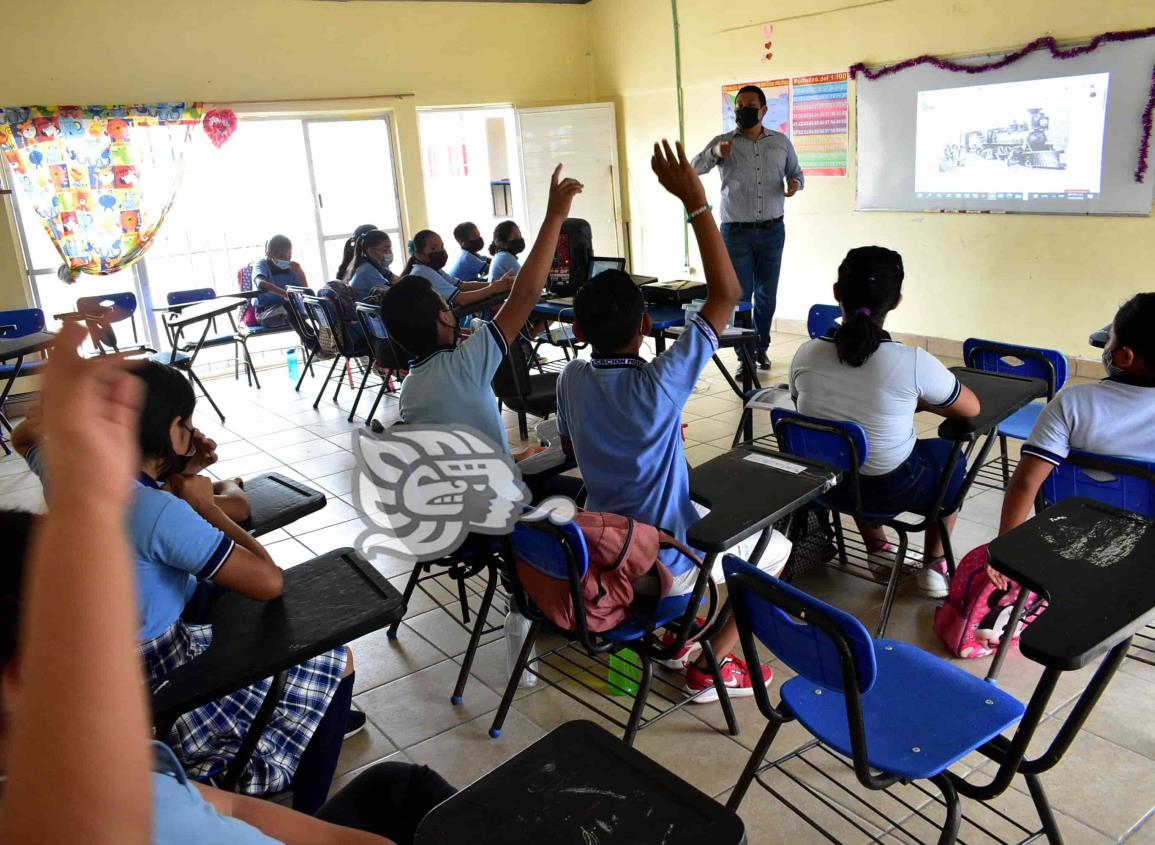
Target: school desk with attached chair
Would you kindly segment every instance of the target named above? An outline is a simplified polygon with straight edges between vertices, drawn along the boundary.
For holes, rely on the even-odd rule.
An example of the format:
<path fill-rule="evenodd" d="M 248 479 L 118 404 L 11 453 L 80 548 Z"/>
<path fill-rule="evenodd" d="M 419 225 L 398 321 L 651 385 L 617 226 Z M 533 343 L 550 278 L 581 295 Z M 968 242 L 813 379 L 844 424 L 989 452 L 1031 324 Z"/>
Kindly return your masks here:
<path fill-rule="evenodd" d="M 250 518 L 244 526 L 255 538 L 289 525 L 306 516 L 324 508 L 328 502 L 325 494 L 277 473 L 267 473 L 245 480 L 243 489 L 250 508 Z"/>
<path fill-rule="evenodd" d="M 43 355 L 38 359 L 28 360 L 28 356 L 44 353 L 54 341 L 55 334 L 45 330 L 44 313 L 39 309 L 21 309 L 9 311 L 0 311 L 0 383 L 4 385 L 0 389 L 0 445 L 6 455 L 11 453 L 3 431 L 12 432 L 12 424 L 3 411 L 11 390 L 17 379 L 24 375 L 30 375 L 43 368 L 47 362 Z"/>

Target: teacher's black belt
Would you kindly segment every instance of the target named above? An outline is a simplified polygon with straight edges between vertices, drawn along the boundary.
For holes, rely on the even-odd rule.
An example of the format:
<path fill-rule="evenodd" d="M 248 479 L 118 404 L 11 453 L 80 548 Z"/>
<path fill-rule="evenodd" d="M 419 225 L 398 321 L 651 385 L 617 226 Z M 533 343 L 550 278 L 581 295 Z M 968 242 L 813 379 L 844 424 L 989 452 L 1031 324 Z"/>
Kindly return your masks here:
<path fill-rule="evenodd" d="M 730 222 L 729 226 L 740 229 L 764 229 L 771 228 L 782 223 L 784 217 L 780 216 L 775 218 L 756 222 Z"/>

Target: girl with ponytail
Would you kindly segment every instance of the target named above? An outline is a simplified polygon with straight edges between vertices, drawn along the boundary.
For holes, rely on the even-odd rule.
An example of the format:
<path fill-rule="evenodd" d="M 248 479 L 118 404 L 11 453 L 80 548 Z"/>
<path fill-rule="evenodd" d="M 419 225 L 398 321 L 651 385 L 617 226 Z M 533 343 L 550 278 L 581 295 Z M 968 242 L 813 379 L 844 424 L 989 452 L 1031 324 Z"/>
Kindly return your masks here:
<path fill-rule="evenodd" d="M 355 229 L 351 237 L 347 239 L 343 247 L 343 253 L 342 260 L 338 267 L 335 278 L 342 281 L 346 280 L 346 275 L 353 258 L 356 241 L 358 237 L 367 232 L 378 228 L 372 224 L 362 224 Z"/>
<path fill-rule="evenodd" d="M 979 412 L 979 399 L 941 363 L 921 347 L 909 347 L 892 340 L 883 323 L 901 302 L 905 267 L 898 252 L 878 246 L 852 248 L 840 265 L 833 293 L 843 311 L 842 324 L 827 335 L 801 345 L 790 369 L 791 392 L 800 413 L 824 419 L 856 422 L 864 428 L 869 442 L 868 456 L 859 471 L 862 502 L 865 512 L 891 514 L 910 512 L 924 514 L 932 507 L 954 443 L 937 438 L 917 439 L 914 424 L 915 413 L 922 410 L 944 417 L 972 417 Z M 938 526 L 927 529 L 923 568 L 919 573 L 919 587 L 927 596 L 941 598 L 949 593 L 949 581 Z M 866 545 L 872 570 L 888 577 L 897 551 L 880 527 L 858 523 Z M 952 528 L 960 503 L 956 500 L 966 473 L 965 462 L 959 461 L 953 470 L 944 504 L 946 529 Z M 853 509 L 853 494 L 843 484 L 829 496 L 838 508 Z"/>
<path fill-rule="evenodd" d="M 373 289 L 390 285 L 395 278 L 389 267 L 393 259 L 391 240 L 387 232 L 373 229 L 361 233 L 355 237 L 352 255 L 342 280 L 347 282 L 358 302 L 365 301 Z"/>

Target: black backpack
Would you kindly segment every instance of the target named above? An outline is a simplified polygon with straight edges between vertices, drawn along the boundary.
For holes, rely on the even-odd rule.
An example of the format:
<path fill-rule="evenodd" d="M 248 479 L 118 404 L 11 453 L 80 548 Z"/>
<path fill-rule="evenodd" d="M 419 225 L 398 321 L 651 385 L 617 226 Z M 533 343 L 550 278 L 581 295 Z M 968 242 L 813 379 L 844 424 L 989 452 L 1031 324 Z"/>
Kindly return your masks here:
<path fill-rule="evenodd" d="M 590 267 L 593 258 L 592 233 L 590 225 L 586 220 L 577 218 L 567 218 L 562 225 L 553 263 L 546 284 L 546 290 L 557 296 L 571 296 L 588 280 Z"/>

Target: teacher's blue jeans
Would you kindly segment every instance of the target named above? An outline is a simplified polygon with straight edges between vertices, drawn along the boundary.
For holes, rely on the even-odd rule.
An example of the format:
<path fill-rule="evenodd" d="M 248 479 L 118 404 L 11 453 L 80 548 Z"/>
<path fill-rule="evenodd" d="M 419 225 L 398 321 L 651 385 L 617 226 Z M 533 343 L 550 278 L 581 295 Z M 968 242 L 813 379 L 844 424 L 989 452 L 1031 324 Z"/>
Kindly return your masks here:
<path fill-rule="evenodd" d="M 738 228 L 729 223 L 722 223 L 721 232 L 742 289 L 742 301 L 754 301 L 754 324 L 758 334 L 758 351 L 765 352 L 769 345 L 771 323 L 776 307 L 777 291 L 785 238 L 785 223 L 781 223 L 767 228 L 756 229 Z"/>

